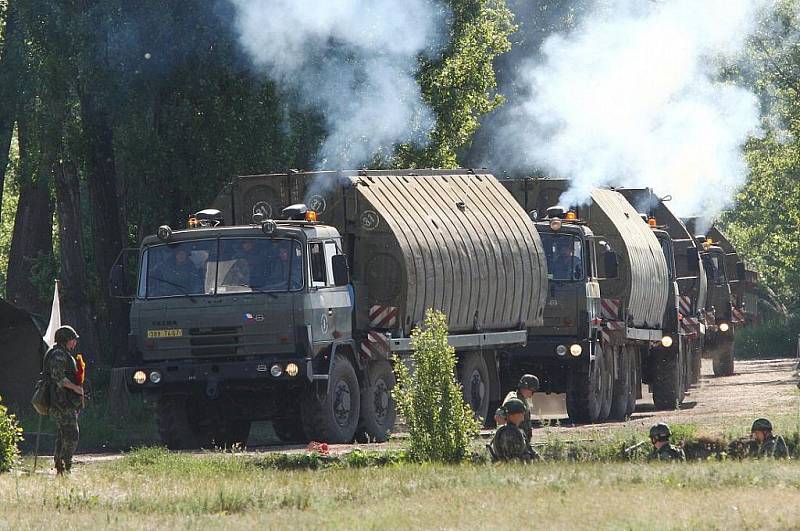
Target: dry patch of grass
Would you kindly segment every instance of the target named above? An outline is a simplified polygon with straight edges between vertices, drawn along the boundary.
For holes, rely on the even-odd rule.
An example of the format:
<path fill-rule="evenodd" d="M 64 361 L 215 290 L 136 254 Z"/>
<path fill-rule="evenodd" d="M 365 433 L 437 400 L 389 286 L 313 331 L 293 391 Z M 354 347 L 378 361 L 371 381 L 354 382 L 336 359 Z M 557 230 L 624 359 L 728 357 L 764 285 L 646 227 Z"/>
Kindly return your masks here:
<path fill-rule="evenodd" d="M 384 462 L 381 467 L 360 468 L 356 465 L 314 470 L 279 470 L 262 458 L 240 455 L 186 456 L 148 449 L 113 463 L 99 463 L 81 467 L 67 480 L 41 475 L 0 475 L 1 528 L 86 528 L 93 526 L 130 529 L 263 527 L 274 528 L 509 528 L 508 512 L 538 528 L 770 528 L 796 527 L 800 522 L 800 506 L 790 501 L 800 495 L 800 462 L 782 462 L 699 462 L 682 465 L 630 463 L 566 462 L 524 465 L 482 465 L 440 466 Z"/>

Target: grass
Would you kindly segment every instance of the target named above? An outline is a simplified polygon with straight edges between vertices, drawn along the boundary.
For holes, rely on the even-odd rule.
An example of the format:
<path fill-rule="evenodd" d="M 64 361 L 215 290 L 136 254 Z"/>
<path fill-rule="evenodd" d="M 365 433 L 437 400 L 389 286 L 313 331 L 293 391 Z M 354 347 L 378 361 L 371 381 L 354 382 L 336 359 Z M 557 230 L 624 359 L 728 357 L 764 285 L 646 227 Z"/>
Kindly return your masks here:
<path fill-rule="evenodd" d="M 0 475 L 0 501 L 4 518 L 0 527 L 33 528 L 67 527 L 216 529 L 236 527 L 298 528 L 509 528 L 509 511 L 516 526 L 520 521 L 539 528 L 725 528 L 787 528 L 800 523 L 800 506 L 789 501 L 800 494 L 800 463 L 792 462 L 746 461 L 705 461 L 682 465 L 615 462 L 552 462 L 530 465 L 467 464 L 459 466 L 429 465 L 387 461 L 380 466 L 363 467 L 352 462 L 310 470 L 280 470 L 272 458 L 238 454 L 210 454 L 199 456 L 170 453 L 157 448 L 135 451 L 119 461 L 87 464 L 66 480 L 42 475 Z"/>

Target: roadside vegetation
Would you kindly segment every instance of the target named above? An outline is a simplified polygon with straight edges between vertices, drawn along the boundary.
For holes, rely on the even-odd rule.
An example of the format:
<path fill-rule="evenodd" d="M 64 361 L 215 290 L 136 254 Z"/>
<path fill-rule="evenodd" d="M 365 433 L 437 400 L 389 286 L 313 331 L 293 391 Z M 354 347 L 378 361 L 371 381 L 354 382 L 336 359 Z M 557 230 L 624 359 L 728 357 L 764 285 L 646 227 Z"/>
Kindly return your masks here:
<path fill-rule="evenodd" d="M 748 326 L 737 332 L 735 343 L 735 350 L 734 354 L 737 359 L 745 359 L 794 357 L 798 355 L 798 338 L 800 338 L 800 315 L 794 314 L 784 321 L 780 320 L 767 322 L 758 325 Z"/>
<path fill-rule="evenodd" d="M 19 450 L 18 445 L 22 438 L 22 429 L 19 427 L 15 416 L 9 413 L 7 409 L 2 403 L 2 398 L 0 395 L 0 473 L 9 471 L 16 465 L 19 454 Z"/>

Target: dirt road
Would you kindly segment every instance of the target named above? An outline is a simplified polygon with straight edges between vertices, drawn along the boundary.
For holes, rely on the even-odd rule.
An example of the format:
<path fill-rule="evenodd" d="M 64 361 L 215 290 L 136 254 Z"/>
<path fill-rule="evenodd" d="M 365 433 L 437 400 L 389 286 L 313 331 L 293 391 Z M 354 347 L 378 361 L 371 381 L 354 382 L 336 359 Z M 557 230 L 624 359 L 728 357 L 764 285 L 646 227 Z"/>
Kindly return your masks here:
<path fill-rule="evenodd" d="M 628 421 L 576 426 L 570 423 L 563 411 L 563 397 L 557 396 L 537 401 L 542 412 L 542 426 L 534 431 L 534 438 L 539 441 L 554 432 L 567 437 L 585 437 L 595 433 L 626 429 L 644 430 L 654 423 L 661 421 L 677 424 L 695 424 L 701 432 L 722 434 L 743 435 L 754 418 L 766 416 L 772 419 L 779 431 L 796 431 L 800 404 L 794 359 L 737 361 L 735 375 L 716 379 L 713 375 L 710 360 L 704 360 L 701 382 L 689 392 L 681 409 L 674 411 L 656 411 L 648 392 L 637 404 L 636 411 Z M 254 432 L 246 453 L 258 454 L 272 452 L 306 452 L 306 445 L 279 445 L 265 444 Z M 373 450 L 395 447 L 402 443 L 403 434 L 399 434 L 397 439 L 385 444 L 361 445 L 332 445 L 330 449 L 333 454 L 346 452 L 358 447 Z M 121 454 L 83 454 L 76 457 L 76 461 L 85 463 L 117 459 Z M 486 430 L 481 434 L 487 437 L 493 432 Z M 49 457 L 43 457 L 44 463 L 50 463 Z"/>

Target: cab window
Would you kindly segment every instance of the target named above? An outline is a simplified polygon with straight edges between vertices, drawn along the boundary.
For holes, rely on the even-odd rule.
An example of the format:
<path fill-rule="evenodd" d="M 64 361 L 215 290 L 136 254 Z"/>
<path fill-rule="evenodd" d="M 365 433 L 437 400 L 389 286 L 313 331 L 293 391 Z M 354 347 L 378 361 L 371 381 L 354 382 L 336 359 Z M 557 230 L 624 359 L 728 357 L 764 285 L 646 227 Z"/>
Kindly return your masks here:
<path fill-rule="evenodd" d="M 541 235 L 547 262 L 549 279 L 562 281 L 579 280 L 584 279 L 584 271 L 583 248 L 580 240 L 572 235 L 562 234 L 545 233 Z"/>
<path fill-rule="evenodd" d="M 309 260 L 311 271 L 312 287 L 322 287 L 326 286 L 327 281 L 326 264 L 324 246 L 323 242 L 314 242 L 309 245 L 310 250 L 309 255 Z"/>

